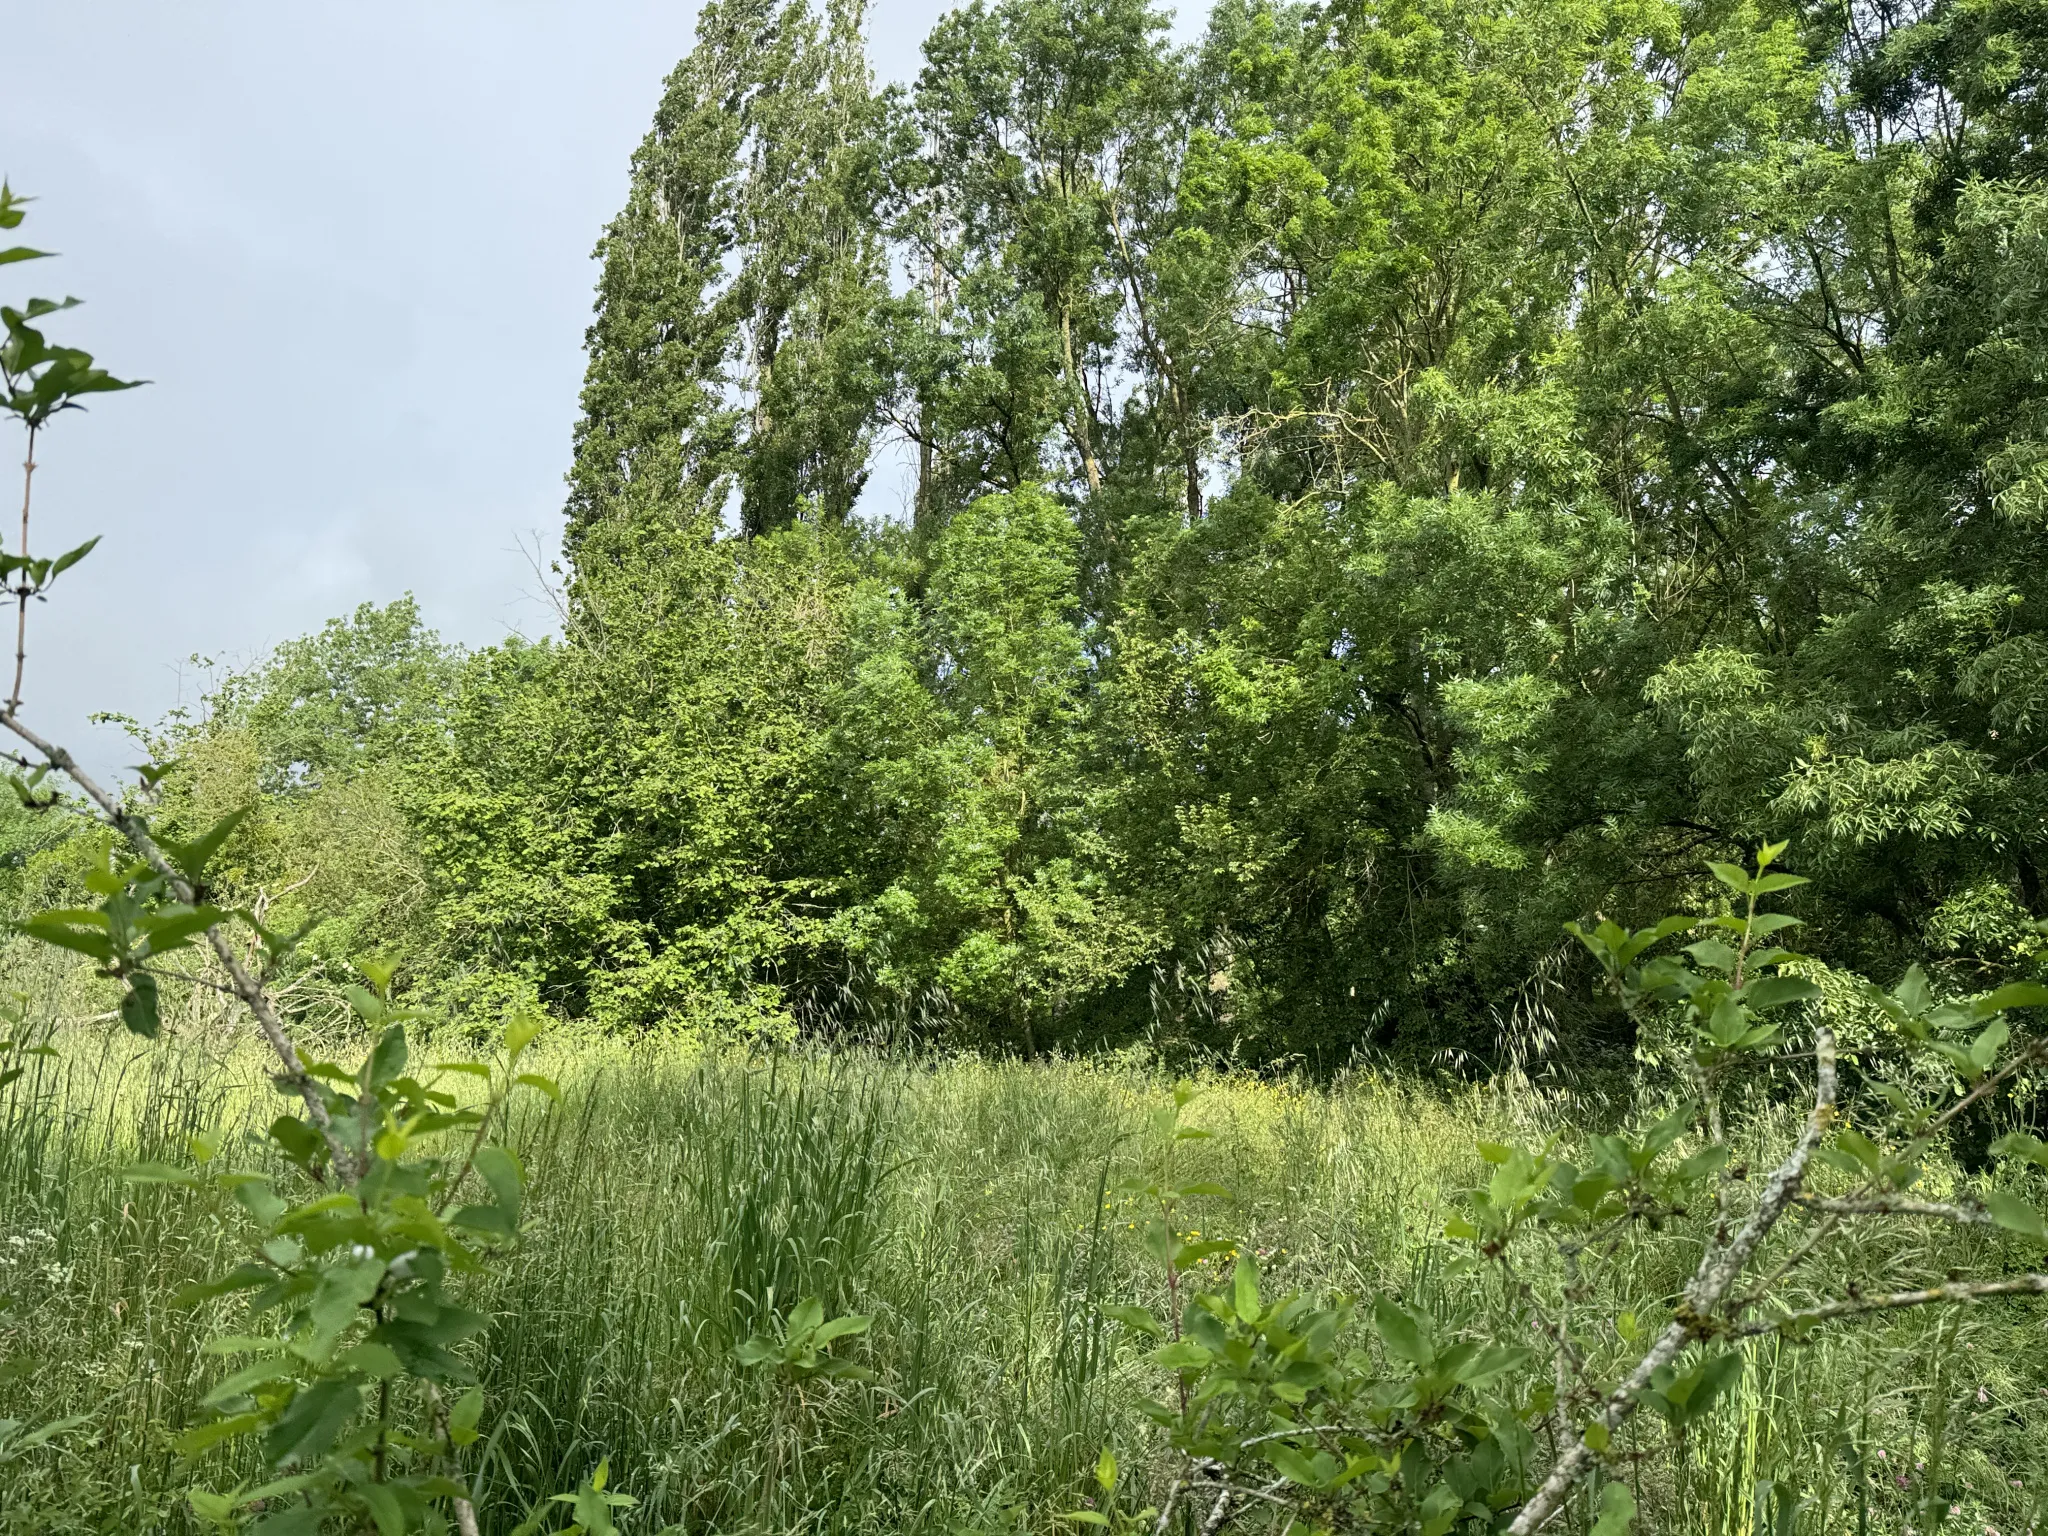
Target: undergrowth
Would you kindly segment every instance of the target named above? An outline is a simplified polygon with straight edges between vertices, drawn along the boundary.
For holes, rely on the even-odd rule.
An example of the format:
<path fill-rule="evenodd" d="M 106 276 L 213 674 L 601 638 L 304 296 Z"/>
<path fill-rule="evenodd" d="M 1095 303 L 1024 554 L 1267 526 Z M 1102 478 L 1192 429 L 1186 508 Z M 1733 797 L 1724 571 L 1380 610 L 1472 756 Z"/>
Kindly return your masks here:
<path fill-rule="evenodd" d="M 477 1292 L 493 1320 L 484 1386 L 506 1413 L 485 1457 L 483 1528 L 501 1532 L 608 1456 L 613 1484 L 639 1497 L 630 1531 L 1051 1531 L 1083 1498 L 1105 1445 L 1129 1468 L 1161 1465 L 1133 1405 L 1157 1383 L 1099 1305 L 1159 1302 L 1157 1273 L 1138 1243 L 1143 1213 L 1112 1193 L 1171 1082 L 1139 1062 L 760 1058 L 669 1045 L 580 1042 L 552 1048 L 564 1107 L 515 1120 L 511 1133 L 531 1172 L 531 1240 L 519 1262 L 483 1276 Z M 79 1029 L 0 1095 L 0 1421 L 0 1520 L 7 1532 L 188 1530 L 175 1441 L 216 1366 L 197 1346 L 228 1317 L 172 1309 L 161 1298 L 233 1261 L 238 1238 L 229 1208 L 119 1181 L 123 1164 L 177 1158 L 194 1132 L 260 1130 L 276 1102 L 254 1051 L 187 1039 L 172 1047 Z M 2047 1478 L 2048 1354 L 2024 1308 L 1995 1302 L 1945 1316 L 1910 1315 L 1798 1344 L 1758 1340 L 1740 1384 L 1682 1447 L 1691 1498 L 1671 1505 L 1678 1448 L 1636 1470 L 1650 1529 L 1710 1534 L 1895 1529 L 1937 1434 L 1957 1531 L 2026 1531 Z M 1450 1198 L 1481 1175 L 1474 1139 L 1599 1120 L 1601 1107 L 1511 1088 L 1451 1090 L 1362 1074 L 1325 1087 L 1223 1075 L 1204 1082 L 1190 1115 L 1216 1134 L 1189 1154 L 1233 1196 L 1195 1201 L 1199 1224 L 1254 1246 L 1273 1286 L 1358 1294 L 1386 1289 L 1425 1309 L 1448 1298 L 1434 1256 Z M 802 1296 L 874 1319 L 850 1353 L 874 1378 L 789 1385 L 739 1363 L 736 1345 Z M 1617 1281 L 1648 1307 L 1678 1285 L 1650 1246 Z M 1970 1235 L 1935 1229 L 1886 1236 L 1893 1242 L 1964 1246 Z M 79 1421 L 24 1450 L 25 1427 Z"/>

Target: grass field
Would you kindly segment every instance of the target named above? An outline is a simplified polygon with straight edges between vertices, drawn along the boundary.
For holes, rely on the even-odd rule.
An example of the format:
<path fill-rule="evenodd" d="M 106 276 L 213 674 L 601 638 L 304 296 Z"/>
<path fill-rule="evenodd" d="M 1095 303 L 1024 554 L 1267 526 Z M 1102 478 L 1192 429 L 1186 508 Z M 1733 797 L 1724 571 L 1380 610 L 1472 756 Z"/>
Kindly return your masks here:
<path fill-rule="evenodd" d="M 754 1059 L 657 1045 L 555 1045 L 565 1105 L 521 1120 L 537 1236 L 523 1256 L 479 1282 L 494 1323 L 488 1389 L 505 1416 L 480 1470 L 486 1528 L 501 1531 L 608 1454 L 614 1483 L 640 1497 L 629 1531 L 1052 1531 L 1106 1443 L 1132 1468 L 1158 1464 L 1135 1403 L 1160 1385 L 1129 1336 L 1097 1319 L 1098 1302 L 1161 1300 L 1114 1182 L 1145 1156 L 1141 1124 L 1171 1083 L 1139 1063 Z M 218 1363 L 197 1348 L 228 1317 L 170 1309 L 169 1292 L 238 1259 L 232 1208 L 182 1191 L 124 1185 L 117 1170 L 132 1160 L 181 1161 L 192 1131 L 250 1128 L 275 1110 L 249 1053 L 80 1033 L 0 1096 L 0 1415 L 28 1428 L 73 1415 L 82 1421 L 35 1450 L 0 1448 L 0 1531 L 186 1531 L 181 1491 L 196 1479 L 231 1480 L 231 1464 L 181 1465 L 171 1446 Z M 2015 1536 L 2040 1517 L 2035 1485 L 2048 1485 L 2048 1343 L 2042 1310 L 2001 1304 L 1756 1348 L 1741 1387 L 1682 1448 L 1644 1440 L 1645 1532 L 1897 1532 L 1930 1450 L 1956 1512 L 1947 1530 Z M 1600 1113 L 1521 1090 L 1452 1091 L 1367 1076 L 1320 1088 L 1226 1076 L 1207 1082 L 1191 1116 L 1216 1134 L 1192 1153 L 1234 1197 L 1205 1201 L 1193 1221 L 1259 1249 L 1275 1285 L 1446 1302 L 1434 1255 L 1447 1197 L 1479 1172 L 1473 1138 Z M 852 1352 L 876 1377 L 785 1393 L 735 1362 L 733 1348 L 772 1311 L 806 1295 L 875 1318 Z M 1678 1282 L 1677 1238 L 1643 1245 L 1603 1283 L 1648 1310 Z M 1899 1242 L 1964 1241 L 1920 1232 Z"/>

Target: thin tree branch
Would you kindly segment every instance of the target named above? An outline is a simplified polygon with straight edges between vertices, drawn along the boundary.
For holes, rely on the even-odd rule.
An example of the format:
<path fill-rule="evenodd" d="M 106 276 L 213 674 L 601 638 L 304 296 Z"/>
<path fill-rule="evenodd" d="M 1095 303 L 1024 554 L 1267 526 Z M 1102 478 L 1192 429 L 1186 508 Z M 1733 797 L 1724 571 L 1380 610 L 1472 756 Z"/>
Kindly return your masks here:
<path fill-rule="evenodd" d="M 1986 1297 L 2048 1294 L 2048 1274 L 2034 1273 L 1999 1280 L 1950 1282 L 1928 1288 L 1864 1297 L 1851 1297 L 1810 1309 L 1745 1323 L 1729 1331 L 1728 1338 L 1794 1333 L 1808 1326 L 1833 1319 L 1887 1310 L 1896 1310 L 1937 1303 L 1969 1303 Z"/>
<path fill-rule="evenodd" d="M 18 601 L 16 669 L 6 712 L 11 716 L 19 710 L 25 669 L 25 641 L 27 604 L 32 593 L 27 567 L 32 481 L 36 467 L 35 452 L 38 423 L 31 419 L 27 428 L 27 451 L 24 463 L 24 492 L 21 513 L 20 554 L 24 563 L 19 575 L 20 583 L 16 591 Z"/>
<path fill-rule="evenodd" d="M 1891 1215 L 1926 1217 L 1962 1224 L 1996 1226 L 1996 1220 L 1981 1206 L 1931 1202 L 1895 1196 L 1877 1196 L 1866 1198 L 1825 1198 L 1801 1195 L 1796 1202 L 1801 1208 L 1838 1216 Z"/>
<path fill-rule="evenodd" d="M 1710 1244 L 1686 1290 L 1685 1299 L 1672 1322 L 1608 1399 L 1596 1420 L 1611 1434 L 1635 1409 L 1658 1369 L 1668 1364 L 1694 1339 L 1722 1331 L 1713 1314 L 1752 1256 L 1800 1193 L 1809 1160 L 1833 1124 L 1837 1087 L 1835 1040 L 1825 1027 L 1816 1032 L 1815 1053 L 1817 1071 L 1815 1106 L 1796 1145 L 1766 1182 L 1757 1205 L 1739 1231 L 1726 1244 Z M 1561 1509 L 1571 1488 L 1596 1462 L 1598 1453 L 1581 1438 L 1557 1460 L 1548 1476 L 1508 1528 L 1508 1536 L 1532 1536 Z"/>
<path fill-rule="evenodd" d="M 208 928 L 206 937 L 228 975 L 233 992 L 251 1012 L 263 1036 L 282 1065 L 281 1079 L 301 1096 L 310 1119 L 327 1144 L 337 1169 L 345 1174 L 357 1168 L 357 1160 L 333 1126 L 319 1088 L 307 1071 L 265 989 L 242 965 L 221 924 Z M 197 906 L 197 892 L 162 852 L 140 818 L 132 814 L 114 795 L 90 776 L 64 748 L 48 741 L 22 723 L 11 706 L 0 714 L 0 723 L 27 743 L 53 767 L 71 779 L 184 903 Z"/>

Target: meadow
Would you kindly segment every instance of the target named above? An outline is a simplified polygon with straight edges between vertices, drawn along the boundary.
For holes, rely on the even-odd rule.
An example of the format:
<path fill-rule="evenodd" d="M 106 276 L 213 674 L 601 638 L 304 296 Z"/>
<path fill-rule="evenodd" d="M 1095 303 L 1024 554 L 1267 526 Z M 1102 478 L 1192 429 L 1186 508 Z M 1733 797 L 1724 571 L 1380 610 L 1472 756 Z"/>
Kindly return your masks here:
<path fill-rule="evenodd" d="M 483 1528 L 502 1533 L 608 1456 L 613 1486 L 638 1497 L 625 1531 L 1053 1532 L 1087 1499 L 1100 1450 L 1158 1476 L 1166 1465 L 1136 1405 L 1168 1385 L 1102 1303 L 1159 1303 L 1161 1279 L 1135 1237 L 1143 1214 L 1114 1186 L 1151 1156 L 1143 1126 L 1174 1083 L 1139 1057 L 1041 1062 L 854 1054 L 765 1056 L 665 1042 L 576 1041 L 546 1047 L 565 1094 L 559 1109 L 536 1099 L 513 1129 L 533 1188 L 529 1246 L 474 1281 L 491 1317 L 485 1384 L 500 1417 L 476 1471 Z M 180 1310 L 164 1298 L 239 1258 L 239 1213 L 220 1196 L 122 1183 L 133 1161 L 182 1161 L 194 1132 L 256 1133 L 277 1102 L 254 1053 L 230 1037 L 200 1034 L 156 1045 L 83 1026 L 0 1095 L 0 1417 L 0 1531 L 173 1533 L 195 1529 L 183 1493 L 227 1468 L 182 1461 L 173 1443 L 221 1366 L 200 1345 L 235 1320 L 229 1303 Z M 2037 1309 L 1990 1303 L 1817 1334 L 1809 1344 L 1753 1341 L 1742 1382 L 1682 1444 L 1659 1443 L 1635 1461 L 1646 1530 L 1677 1533 L 1897 1532 L 1927 1477 L 1940 1478 L 1959 1532 L 2034 1530 L 2047 1475 L 2048 1363 Z M 1188 1117 L 1215 1135 L 1188 1147 L 1197 1172 L 1232 1192 L 1198 1201 L 1189 1219 L 1256 1252 L 1271 1286 L 1366 1295 L 1386 1290 L 1433 1311 L 1464 1307 L 1437 1238 L 1451 1197 L 1481 1174 L 1474 1138 L 1601 1123 L 1629 1105 L 1506 1081 L 1464 1088 L 1360 1071 L 1325 1085 L 1229 1074 L 1203 1079 Z M 735 1346 L 803 1296 L 874 1320 L 848 1353 L 873 1378 L 786 1386 L 737 1362 Z M 1676 1233 L 1634 1246 L 1602 1283 L 1647 1311 L 1675 1288 L 1683 1243 Z M 1965 1264 L 1972 1235 L 1944 1230 L 1887 1239 L 1950 1244 Z M 22 1439 L 55 1419 L 74 1422 L 33 1448 Z"/>

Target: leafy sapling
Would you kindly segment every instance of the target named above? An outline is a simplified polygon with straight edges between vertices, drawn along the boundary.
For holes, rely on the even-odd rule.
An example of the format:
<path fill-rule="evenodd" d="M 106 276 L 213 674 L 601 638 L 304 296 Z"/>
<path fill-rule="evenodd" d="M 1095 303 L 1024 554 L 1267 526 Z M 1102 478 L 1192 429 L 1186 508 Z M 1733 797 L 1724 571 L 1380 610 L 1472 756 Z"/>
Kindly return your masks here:
<path fill-rule="evenodd" d="M 218 1533 L 376 1532 L 380 1536 L 479 1530 L 462 1457 L 484 1434 L 475 1344 L 488 1322 L 458 1297 L 463 1277 L 518 1248 L 524 1225 L 525 1173 L 515 1152 L 499 1140 L 509 1099 L 521 1091 L 560 1099 L 555 1084 L 521 1064 L 544 1021 L 526 1012 L 509 1020 L 496 1061 L 414 1062 L 418 1014 L 393 1002 L 391 966 L 366 960 L 346 999 L 371 1048 L 354 1067 L 309 1057 L 297 1044 L 270 982 L 296 944 L 216 889 L 211 870 L 244 813 L 231 814 L 189 842 L 156 833 L 131 797 L 101 783 L 22 719 L 28 605 L 94 548 L 90 540 L 51 560 L 30 556 L 35 447 L 50 421 L 92 395 L 130 388 L 77 350 L 52 344 L 33 323 L 76 303 L 32 300 L 22 309 L 0 308 L 0 406 L 27 429 L 20 550 L 0 559 L 17 601 L 16 668 L 0 721 L 27 749 L 7 756 L 22 804 L 97 822 L 100 853 L 84 882 L 97 904 L 41 912 L 15 926 L 24 936 L 83 956 L 123 992 L 118 1016 L 138 1036 L 159 1033 L 163 984 L 215 987 L 242 1002 L 274 1058 L 273 1082 L 291 1103 L 239 1161 L 219 1136 L 193 1137 L 190 1168 L 146 1164 L 129 1170 L 130 1180 L 225 1197 L 241 1209 L 250 1240 L 247 1260 L 177 1299 L 196 1306 L 239 1297 L 249 1330 L 211 1340 L 206 1351 L 235 1363 L 204 1398 L 208 1417 L 186 1433 L 180 1448 L 194 1460 L 225 1444 L 253 1447 L 262 1478 L 190 1492 L 193 1516 Z M 565 1498 L 578 1531 L 607 1536 L 626 1496 L 605 1490 L 605 1468 Z M 10 1014 L 0 1073 L 27 1050 L 19 1016 Z M 0 230 L 22 223 L 22 200 L 0 184 Z M 20 246 L 0 251 L 0 266 L 40 258 L 47 253 Z M 65 779 L 81 798 L 64 800 L 48 787 Z"/>
<path fill-rule="evenodd" d="M 1665 1027 L 1683 1046 L 1681 1103 L 1634 1134 L 1586 1135 L 1580 1147 L 1479 1145 L 1491 1177 L 1458 1203 L 1435 1262 L 1469 1279 L 1435 1315 L 1397 1301 L 1265 1297 L 1255 1263 L 1242 1258 L 1228 1288 L 1194 1294 L 1177 1338 L 1139 1308 L 1113 1314 L 1159 1343 L 1150 1359 L 1176 1376 L 1178 1405 L 1154 1405 L 1180 1463 L 1153 1529 L 1164 1535 L 1182 1505 L 1197 1500 L 1203 1532 L 1265 1520 L 1272 1528 L 1531 1535 L 1571 1505 L 1598 1536 L 1623 1536 L 1639 1515 L 1627 1474 L 1645 1452 L 1631 1420 L 1644 1409 L 1677 1449 L 1674 1500 L 1687 1503 L 1685 1441 L 1742 1376 L 1742 1340 L 1771 1334 L 1796 1344 L 1830 1324 L 1883 1311 L 2048 1292 L 2048 1272 L 1941 1275 L 1898 1286 L 1865 1272 L 1850 1233 L 1857 1224 L 1933 1219 L 2005 1231 L 2036 1262 L 2048 1230 L 2030 1189 L 2048 1166 L 2048 1144 L 2016 1132 L 1993 1147 L 2011 1173 L 1945 1200 L 1918 1193 L 1924 1170 L 1958 1116 L 2048 1059 L 2048 1042 L 2020 1035 L 2009 1013 L 2048 1006 L 2048 987 L 2019 982 L 1970 999 L 1939 1000 L 1917 968 L 1890 994 L 1866 985 L 1866 1002 L 1894 1026 L 1900 1056 L 1924 1065 L 1904 1083 L 1876 1083 L 1867 1104 L 1843 1105 L 1832 1031 L 1815 1021 L 1808 1050 L 1789 1047 L 1788 1035 L 1819 995 L 1800 956 L 1776 942 L 1797 920 L 1763 904 L 1804 882 L 1773 867 L 1784 845 L 1766 846 L 1752 868 L 1712 864 L 1735 909 L 1628 930 L 1610 921 L 1570 928 L 1599 967 L 1603 984 L 1646 1028 Z M 1761 1179 L 1737 1156 L 1724 1124 L 1723 1100 L 1742 1074 L 1780 1071 L 1801 1058 L 1812 1061 L 1811 1102 L 1792 1140 Z M 1654 1232 L 1692 1244 L 1691 1272 L 1663 1320 L 1647 1320 L 1602 1285 L 1616 1251 Z M 1944 1103 L 1925 1095 L 1930 1071 L 1951 1085 Z M 1114 1510 L 1088 1524 L 1132 1525 Z M 1703 930 L 1706 935 L 1666 952 L 1667 941 Z"/>

